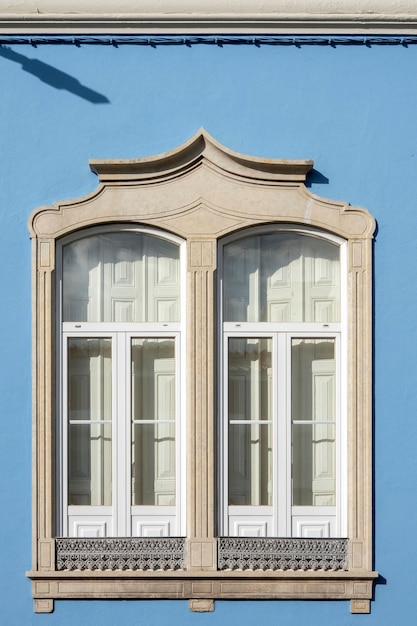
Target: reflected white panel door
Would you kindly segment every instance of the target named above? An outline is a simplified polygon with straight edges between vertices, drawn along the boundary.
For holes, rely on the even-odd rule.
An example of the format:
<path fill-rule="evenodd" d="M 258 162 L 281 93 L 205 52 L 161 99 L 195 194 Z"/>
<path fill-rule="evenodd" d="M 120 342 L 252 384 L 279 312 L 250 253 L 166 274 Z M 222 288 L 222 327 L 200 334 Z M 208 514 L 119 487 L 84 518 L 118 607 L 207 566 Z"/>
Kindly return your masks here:
<path fill-rule="evenodd" d="M 138 536 L 150 536 L 173 535 L 177 532 L 176 519 L 176 400 L 175 339 L 152 339 L 132 339 L 132 524 L 132 534 Z"/>
<path fill-rule="evenodd" d="M 63 322 L 73 322 L 102 321 L 102 311 L 100 295 L 102 291 L 102 266 L 100 256 L 100 237 L 85 237 L 63 247 Z"/>
<path fill-rule="evenodd" d="M 250 449 L 250 426 L 245 424 L 236 424 L 229 427 L 229 503 L 236 505 L 244 505 L 249 503 L 251 488 L 251 463 L 249 462 L 251 454 Z M 229 413 L 229 418 L 231 422 L 243 420 L 249 420 L 250 392 L 250 374 L 245 366 L 246 362 L 234 359 L 233 368 L 229 367 L 228 395 Z"/>
<path fill-rule="evenodd" d="M 134 232 L 110 232 L 83 238 L 64 246 L 63 253 L 64 286 L 63 291 L 63 321 L 112 322 L 159 322 L 179 321 L 179 249 L 176 244 L 153 236 Z"/>
<path fill-rule="evenodd" d="M 337 536 L 339 532 L 337 525 L 336 462 L 336 383 L 335 360 L 335 339 L 292 339 L 292 446 L 293 450 L 292 467 L 292 532 L 294 536 L 315 537 Z"/>
<path fill-rule="evenodd" d="M 180 277 L 179 276 L 178 247 L 169 242 L 160 239 L 154 238 L 153 243 L 148 239 L 145 243 L 145 256 L 147 265 L 145 270 L 147 290 L 147 321 L 168 322 L 178 321 L 180 317 L 179 284 Z"/>
<path fill-rule="evenodd" d="M 313 506 L 335 506 L 336 482 L 335 453 L 335 370 L 335 363 L 334 359 L 317 360 L 312 362 L 313 390 L 313 421 L 321 422 L 313 426 L 313 473 L 312 482 Z"/>
<path fill-rule="evenodd" d="M 105 321 L 122 322 L 145 321 L 145 299 L 143 295 L 144 276 L 143 249 L 143 242 L 142 237 L 132 234 L 124 233 L 120 235 L 111 233 L 107 237 L 101 235 L 100 256 L 96 266 L 100 268 L 102 276 L 100 280 L 94 280 L 91 284 L 91 289 L 101 290 L 96 295 L 98 306 L 102 307 L 102 315 L 99 319 Z"/>
<path fill-rule="evenodd" d="M 272 239 L 266 247 L 263 253 L 263 272 L 265 276 L 263 283 L 267 296 L 261 299 L 266 301 L 267 311 L 264 321 L 281 323 L 286 322 L 299 322 L 304 321 L 303 316 L 304 305 L 303 300 L 303 268 L 302 243 L 299 237 L 295 240 L 291 235 L 270 235 L 267 240 Z"/>
<path fill-rule="evenodd" d="M 224 321 L 269 322 L 279 323 L 292 322 L 329 322 L 340 321 L 339 248 L 330 242 L 291 233 L 276 233 L 248 237 L 225 246 L 224 251 Z"/>
<path fill-rule="evenodd" d="M 319 240 L 312 246 L 306 241 L 303 246 L 304 270 L 304 294 L 305 302 L 304 321 L 319 322 L 327 323 L 340 321 L 340 282 L 339 249 L 330 243 Z"/>
<path fill-rule="evenodd" d="M 123 233 L 123 237 L 113 234 L 108 237 L 101 252 L 103 279 L 103 296 L 104 320 L 117 322 L 162 322 L 177 321 L 179 317 L 179 277 L 178 246 L 155 237 L 142 237 L 136 234 Z M 100 285 L 100 281 L 95 281 L 94 285 Z"/>
<path fill-rule="evenodd" d="M 263 270 L 267 292 L 268 322 L 334 322 L 340 320 L 339 248 L 326 241 L 304 237 L 282 234 L 271 236 L 272 240 L 263 253 Z"/>
<path fill-rule="evenodd" d="M 225 247 L 225 288 L 228 296 L 224 300 L 224 320 L 229 321 L 259 321 L 259 301 L 260 295 L 259 290 L 260 260 L 259 237 L 249 237 L 231 246 Z"/>
<path fill-rule="evenodd" d="M 229 338 L 228 369 L 228 417 L 229 421 L 228 434 L 228 531 L 230 535 L 249 536 L 264 536 L 270 533 L 272 521 L 272 436 L 271 414 L 272 410 L 271 385 L 271 340 L 266 338 Z"/>
<path fill-rule="evenodd" d="M 141 479 L 143 504 L 148 503 L 157 506 L 175 506 L 175 364 L 173 359 L 156 359 L 154 363 L 153 376 L 153 383 L 145 385 L 143 389 L 144 398 L 145 420 L 152 420 L 153 424 L 138 425 L 138 431 L 142 430 L 141 439 Z"/>
<path fill-rule="evenodd" d="M 112 501 L 112 413 L 111 338 L 68 338 L 67 349 L 67 379 L 68 479 L 67 499 L 68 503 L 68 535 L 73 536 L 104 536 L 112 533 L 113 528 L 111 507 Z"/>

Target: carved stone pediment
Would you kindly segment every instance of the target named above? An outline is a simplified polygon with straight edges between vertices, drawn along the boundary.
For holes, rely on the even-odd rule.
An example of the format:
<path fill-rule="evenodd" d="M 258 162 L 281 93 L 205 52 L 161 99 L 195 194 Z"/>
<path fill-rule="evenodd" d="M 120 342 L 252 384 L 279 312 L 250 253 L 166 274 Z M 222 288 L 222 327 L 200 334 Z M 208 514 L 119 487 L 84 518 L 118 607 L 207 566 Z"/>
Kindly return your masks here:
<path fill-rule="evenodd" d="M 351 207 L 346 203 L 335 202 L 317 197 L 308 191 L 304 183 L 313 166 L 313 160 L 285 160 L 251 157 L 234 152 L 222 146 L 203 129 L 181 146 L 160 155 L 136 159 L 116 160 L 91 160 L 90 167 L 98 176 L 101 185 L 92 193 L 82 198 L 57 203 L 52 207 L 42 207 L 33 214 L 29 224 L 32 234 L 45 239 L 54 239 L 77 229 L 105 222 L 137 222 L 165 228 L 183 237 L 196 236 L 204 238 L 216 238 L 234 230 L 256 224 L 289 221 L 330 230 L 344 237 L 367 237 L 374 228 L 374 221 L 365 210 Z"/>

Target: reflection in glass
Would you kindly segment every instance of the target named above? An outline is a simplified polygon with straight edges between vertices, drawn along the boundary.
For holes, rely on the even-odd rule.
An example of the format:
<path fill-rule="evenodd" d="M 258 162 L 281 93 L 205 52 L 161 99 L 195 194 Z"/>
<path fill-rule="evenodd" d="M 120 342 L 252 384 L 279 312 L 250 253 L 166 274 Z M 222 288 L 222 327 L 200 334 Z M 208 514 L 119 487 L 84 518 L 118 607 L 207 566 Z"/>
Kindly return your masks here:
<path fill-rule="evenodd" d="M 332 506 L 336 504 L 335 433 L 336 382 L 335 377 L 335 340 L 327 339 L 293 339 L 291 348 L 292 366 L 291 404 L 292 410 L 292 481 L 293 489 L 292 498 L 294 506 Z"/>
<path fill-rule="evenodd" d="M 69 436 L 68 505 L 111 505 L 112 477 L 111 470 L 112 459 L 111 448 L 111 340 L 99 338 L 69 338 L 68 343 L 68 422 Z"/>
<path fill-rule="evenodd" d="M 171 338 L 132 339 L 131 349 L 132 394 L 131 404 L 132 416 L 132 505 L 161 505 L 170 506 L 175 505 L 176 494 L 175 475 L 176 452 L 175 446 L 176 396 L 175 384 L 175 340 Z"/>
<path fill-rule="evenodd" d="M 63 249 L 63 321 L 78 322 L 170 322 L 179 321 L 179 247 L 175 244 L 157 237 L 133 232 L 118 232 L 89 236 L 66 245 Z"/>
<path fill-rule="evenodd" d="M 229 469 L 229 505 L 270 505 L 272 498 L 272 431 L 271 422 L 272 418 L 271 375 L 271 338 L 229 338 L 228 373 Z"/>
<path fill-rule="evenodd" d="M 301 234 L 285 232 L 277 232 L 248 237 L 232 242 L 224 247 L 224 320 L 239 322 L 340 322 L 340 287 L 339 246 L 325 240 Z"/>

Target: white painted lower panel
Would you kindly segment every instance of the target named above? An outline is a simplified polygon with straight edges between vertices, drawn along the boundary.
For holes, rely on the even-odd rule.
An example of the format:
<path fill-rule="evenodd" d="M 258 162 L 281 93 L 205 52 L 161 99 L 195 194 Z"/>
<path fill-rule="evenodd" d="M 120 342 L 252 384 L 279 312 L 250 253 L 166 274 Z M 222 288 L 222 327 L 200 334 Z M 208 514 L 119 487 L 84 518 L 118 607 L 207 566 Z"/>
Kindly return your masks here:
<path fill-rule="evenodd" d="M 164 506 L 156 507 L 132 507 L 131 516 L 131 537 L 168 537 L 177 536 L 178 532 L 178 528 L 176 514 L 176 507 Z"/>
<path fill-rule="evenodd" d="M 228 536 L 241 537 L 263 537 L 274 536 L 272 507 L 262 506 L 261 507 L 229 506 L 229 525 Z"/>
<path fill-rule="evenodd" d="M 113 519 L 111 512 L 111 507 L 82 507 L 70 506 L 68 512 L 68 537 L 75 537 L 83 538 L 94 537 L 112 537 L 114 532 Z"/>
<path fill-rule="evenodd" d="M 310 538 L 328 538 L 340 536 L 335 507 L 319 507 L 306 507 L 294 507 L 293 509 L 291 533 L 293 537 Z"/>

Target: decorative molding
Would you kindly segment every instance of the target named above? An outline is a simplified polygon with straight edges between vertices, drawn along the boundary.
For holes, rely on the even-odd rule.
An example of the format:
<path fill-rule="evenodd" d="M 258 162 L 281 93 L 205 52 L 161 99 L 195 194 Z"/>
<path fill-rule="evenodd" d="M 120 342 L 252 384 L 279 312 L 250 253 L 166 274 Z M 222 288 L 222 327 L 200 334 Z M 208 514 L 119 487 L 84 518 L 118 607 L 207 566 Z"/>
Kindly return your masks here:
<path fill-rule="evenodd" d="M 370 599 L 352 599 L 350 602 L 350 610 L 352 614 L 368 614 L 371 612 L 370 607 Z"/>
<path fill-rule="evenodd" d="M 52 572 L 27 572 L 32 580 L 33 595 L 40 606 L 52 610 L 54 599 L 165 599 L 202 600 L 200 605 L 191 609 L 209 607 L 209 602 L 217 599 L 232 600 L 243 599 L 306 600 L 310 599 L 351 600 L 351 610 L 356 613 L 368 612 L 376 573 L 372 572 L 318 571 L 314 572 L 294 571 L 242 572 L 236 571 L 202 572 L 191 574 L 183 571 L 173 572 L 92 571 Z"/>
<path fill-rule="evenodd" d="M 201 164 L 203 160 L 222 171 L 250 181 L 255 180 L 282 182 L 305 182 L 308 173 L 312 170 L 314 162 L 310 160 L 271 159 L 245 155 L 227 148 L 214 139 L 205 129 L 201 128 L 198 132 L 182 145 L 174 149 L 158 155 L 136 159 L 117 160 L 111 159 L 90 159 L 90 169 L 95 172 L 102 183 L 137 183 L 144 179 L 148 182 L 161 182 L 192 171 Z"/>
<path fill-rule="evenodd" d="M 52 613 L 54 609 L 54 600 L 52 599 L 35 599 L 34 602 L 34 612 L 37 613 Z"/>
<path fill-rule="evenodd" d="M 126 570 L 137 571 L 172 571 L 184 569 L 185 565 L 185 538 L 57 538 L 55 542 L 56 548 L 56 571 L 72 571 L 77 570 L 122 571 Z"/>
<path fill-rule="evenodd" d="M 44 241 L 53 240 L 80 228 L 117 221 L 138 222 L 167 230 L 191 241 L 218 238 L 239 229 L 265 223 L 293 222 L 330 231 L 346 239 L 369 239 L 374 231 L 375 225 L 373 218 L 362 208 L 350 206 L 346 203 L 320 198 L 310 193 L 304 183 L 315 162 L 311 160 L 287 160 L 247 156 L 224 147 L 209 135 L 204 129 L 200 129 L 193 137 L 177 148 L 159 155 L 137 159 L 115 160 L 90 160 L 90 167 L 98 175 L 101 185 L 90 195 L 71 201 L 57 203 L 52 207 L 42 207 L 33 213 L 29 222 L 31 233 Z M 119 211 L 120 195 L 123 190 L 123 213 Z M 256 204 L 256 215 L 251 209 Z M 168 182 L 171 192 L 167 193 Z"/>
<path fill-rule="evenodd" d="M 244 14 L 313 15 L 332 14 L 337 15 L 354 14 L 369 15 L 392 14 L 412 14 L 416 12 L 416 6 L 414 0 L 320 0 L 313 3 L 309 0 L 176 0 L 111 0 L 41 0 L 0 0 L 0 14 L 51 14 L 64 16 L 79 15 L 149 15 L 162 14 L 173 15 L 177 14 L 210 15 L 224 14 L 233 15 Z"/>
<path fill-rule="evenodd" d="M 225 0 L 180 0 L 174 3 L 170 0 L 122 0 L 90 0 L 86 2 L 75 0 L 67 3 L 69 9 L 63 10 L 63 2 L 59 0 L 0 0 L 0 33 L 107 33 L 196 33 L 287 33 L 291 32 L 342 33 L 417 33 L 417 12 L 414 0 L 340 0 L 336 3 L 332 0 L 323 0 L 313 3 L 308 0 L 236 0 L 229 2 Z"/>
<path fill-rule="evenodd" d="M 328 571 L 347 570 L 347 539 L 269 538 L 223 537 L 218 539 L 218 570 L 260 570 L 264 571 L 309 570 L 315 571 L 319 570 Z"/>
<path fill-rule="evenodd" d="M 189 609 L 194 612 L 214 612 L 214 600 L 196 599 L 189 599 Z"/>
<path fill-rule="evenodd" d="M 103 35 L 54 35 L 56 34 L 42 35 L 1 34 L 0 27 L 0 45 L 28 45 L 34 47 L 41 45 L 70 45 L 78 47 L 86 45 L 100 45 L 117 47 L 126 45 L 145 46 L 155 47 L 160 46 L 184 45 L 188 47 L 199 45 L 214 45 L 222 48 L 226 46 L 246 45 L 259 47 L 264 46 L 293 46 L 297 47 L 308 46 L 329 46 L 333 48 L 340 46 L 364 46 L 368 47 L 382 45 L 394 45 L 406 47 L 417 44 L 417 35 L 412 34 L 358 35 L 332 34 L 326 35 L 318 34 L 294 35 L 276 34 L 240 35 L 234 34 L 220 35 L 157 35 L 146 35 L 140 34 L 128 35 L 124 34 L 107 36 Z"/>

